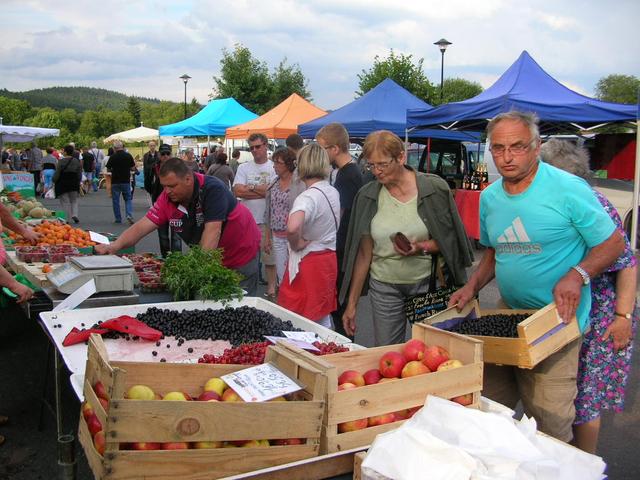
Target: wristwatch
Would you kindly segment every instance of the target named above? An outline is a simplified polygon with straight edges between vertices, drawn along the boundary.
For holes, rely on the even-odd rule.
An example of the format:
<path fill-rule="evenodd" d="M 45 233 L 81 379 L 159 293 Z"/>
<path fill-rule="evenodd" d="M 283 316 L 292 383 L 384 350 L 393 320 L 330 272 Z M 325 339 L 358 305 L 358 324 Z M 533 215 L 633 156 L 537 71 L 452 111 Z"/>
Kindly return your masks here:
<path fill-rule="evenodd" d="M 585 286 L 590 284 L 590 277 L 588 273 L 588 272 L 578 265 L 577 265 L 570 267 L 573 269 L 582 277 L 582 282 Z"/>
<path fill-rule="evenodd" d="M 248 187 L 250 191 L 254 191 L 255 189 L 255 184 L 250 184 Z"/>
<path fill-rule="evenodd" d="M 622 317 L 628 320 L 631 320 L 632 316 L 631 313 L 628 313 L 624 314 L 616 311 L 615 313 L 615 317 L 616 316 Z"/>

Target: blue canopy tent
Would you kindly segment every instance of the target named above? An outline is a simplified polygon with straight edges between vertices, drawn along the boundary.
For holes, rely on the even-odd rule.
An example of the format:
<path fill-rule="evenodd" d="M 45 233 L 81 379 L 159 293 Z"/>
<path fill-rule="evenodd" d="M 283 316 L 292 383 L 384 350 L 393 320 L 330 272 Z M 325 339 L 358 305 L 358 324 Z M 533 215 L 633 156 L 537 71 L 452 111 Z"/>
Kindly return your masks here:
<path fill-rule="evenodd" d="M 436 126 L 450 132 L 469 129 L 476 130 L 485 128 L 488 121 L 498 114 L 514 110 L 535 112 L 540 120 L 540 130 L 542 134 L 577 132 L 596 128 L 611 123 L 629 122 L 636 125 L 636 158 L 633 205 L 638 205 L 640 182 L 640 124 L 637 105 L 627 105 L 600 101 L 577 93 L 558 82 L 540 67 L 527 52 L 523 51 L 514 64 L 489 88 L 475 97 L 464 101 L 447 104 L 436 108 L 410 109 L 407 113 L 407 126 L 409 130 Z M 631 239 L 632 248 L 636 248 L 638 215 L 638 208 L 633 208 Z"/>
<path fill-rule="evenodd" d="M 233 98 L 228 98 L 210 101 L 203 109 L 193 116 L 180 122 L 159 127 L 159 132 L 160 136 L 204 136 L 215 135 L 224 136 L 227 128 L 247 122 L 258 117 L 256 114 L 248 110 L 241 105 Z"/>
<path fill-rule="evenodd" d="M 406 115 L 407 109 L 433 109 L 430 105 L 415 96 L 392 80 L 387 78 L 370 91 L 352 102 L 341 107 L 315 120 L 299 125 L 298 132 L 303 138 L 313 138 L 319 129 L 328 124 L 335 122 L 343 124 L 349 133 L 351 138 L 363 138 L 373 131 L 384 129 L 389 130 L 401 137 L 405 137 L 406 129 Z M 450 132 L 434 129 L 415 131 L 411 133 L 410 138 L 433 138 L 463 141 L 479 141 L 480 134 L 473 132 Z"/>

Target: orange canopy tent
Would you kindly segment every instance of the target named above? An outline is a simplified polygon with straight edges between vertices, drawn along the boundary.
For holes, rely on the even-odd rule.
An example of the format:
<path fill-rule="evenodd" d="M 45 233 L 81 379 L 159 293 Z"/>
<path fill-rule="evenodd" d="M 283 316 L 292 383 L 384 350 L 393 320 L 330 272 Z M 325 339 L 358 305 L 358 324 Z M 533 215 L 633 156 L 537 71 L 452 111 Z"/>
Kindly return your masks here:
<path fill-rule="evenodd" d="M 248 122 L 226 129 L 226 139 L 246 139 L 251 133 L 264 133 L 268 138 L 283 139 L 294 133 L 297 133 L 297 126 L 325 115 L 327 112 L 315 106 L 297 94 L 294 93 L 278 105 L 261 116 Z"/>

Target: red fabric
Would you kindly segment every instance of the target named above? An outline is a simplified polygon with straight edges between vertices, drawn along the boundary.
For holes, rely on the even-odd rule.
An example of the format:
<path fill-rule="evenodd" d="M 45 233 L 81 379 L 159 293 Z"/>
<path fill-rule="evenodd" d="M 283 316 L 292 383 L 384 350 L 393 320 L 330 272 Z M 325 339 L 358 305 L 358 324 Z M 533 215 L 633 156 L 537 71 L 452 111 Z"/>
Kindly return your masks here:
<path fill-rule="evenodd" d="M 455 195 L 455 202 L 460 216 L 465 228 L 467 235 L 475 240 L 479 240 L 480 234 L 479 217 L 480 191 L 467 190 L 457 189 Z"/>
<path fill-rule="evenodd" d="M 88 341 L 89 337 L 93 333 L 101 335 L 109 331 L 106 329 L 84 329 L 80 330 L 75 327 L 73 327 L 71 331 L 66 336 L 62 343 L 65 347 L 84 342 Z"/>
<path fill-rule="evenodd" d="M 160 331 L 152 328 L 140 321 L 132 317 L 124 315 L 106 321 L 101 324 L 99 328 L 84 329 L 80 330 L 75 327 L 69 332 L 63 341 L 63 346 L 69 346 L 87 341 L 92 333 L 101 335 L 110 331 L 116 331 L 129 334 L 134 336 L 138 336 L 146 340 L 153 341 L 159 340 L 164 334 Z"/>
<path fill-rule="evenodd" d="M 299 270 L 293 282 L 289 283 L 289 272 L 287 267 L 278 295 L 278 305 L 314 321 L 319 320 L 337 309 L 337 292 L 336 288 L 337 268 L 337 260 L 335 251 L 326 250 L 321 252 L 312 252 L 306 255 L 299 264 Z"/>
<path fill-rule="evenodd" d="M 633 180 L 634 176 L 635 161 L 636 141 L 630 141 L 623 149 L 616 154 L 606 168 L 608 178 L 612 179 Z"/>

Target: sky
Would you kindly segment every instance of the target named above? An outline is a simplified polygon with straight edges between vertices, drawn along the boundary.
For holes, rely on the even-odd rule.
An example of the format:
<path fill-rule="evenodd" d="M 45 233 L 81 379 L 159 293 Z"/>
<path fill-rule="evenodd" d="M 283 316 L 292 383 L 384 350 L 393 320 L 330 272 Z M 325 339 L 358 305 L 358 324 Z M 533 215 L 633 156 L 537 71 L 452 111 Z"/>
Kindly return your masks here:
<path fill-rule="evenodd" d="M 231 51 L 238 42 L 248 48 L 254 57 L 265 62 L 272 71 L 285 57 L 289 64 L 298 64 L 308 81 L 313 103 L 324 109 L 335 109 L 353 100 L 358 89 L 358 74 L 372 66 L 375 56 L 386 57 L 390 50 L 424 60 L 424 71 L 433 84 L 440 85 L 441 53 L 433 43 L 443 37 L 452 43 L 444 55 L 444 76 L 477 81 L 486 89 L 526 50 L 550 74 L 569 88 L 591 96 L 598 79 L 613 73 L 640 76 L 640 44 L 635 33 L 640 15 L 640 1 L 564 0 L 515 1 L 499 0 L 342 0 L 262 0 L 100 0 L 0 0 L 0 88 L 18 91 L 55 86 L 90 86 L 119 91 L 126 94 L 182 102 L 185 88 L 180 76 L 185 73 L 192 77 L 187 86 L 187 96 L 205 104 L 219 72 L 223 48 Z"/>

